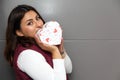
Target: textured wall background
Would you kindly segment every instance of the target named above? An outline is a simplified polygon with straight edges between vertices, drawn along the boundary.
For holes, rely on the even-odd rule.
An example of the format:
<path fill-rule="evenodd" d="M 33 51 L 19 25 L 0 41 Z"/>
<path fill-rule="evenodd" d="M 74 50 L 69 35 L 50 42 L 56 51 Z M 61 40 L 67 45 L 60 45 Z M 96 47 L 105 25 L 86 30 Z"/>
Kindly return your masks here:
<path fill-rule="evenodd" d="M 68 53 L 72 60 L 73 64 L 73 72 L 70 76 L 70 80 L 120 80 L 120 1 L 118 0 L 6 0 L 1 0 L 0 3 L 0 12 L 1 10 L 0 17 L 0 28 L 1 26 L 0 33 L 0 71 L 0 79 L 5 80 L 14 80 L 14 74 L 12 69 L 7 63 L 3 57 L 3 52 L 5 41 L 5 32 L 7 20 L 8 16 L 10 12 L 16 5 L 21 4 L 29 4 L 35 7 L 41 14 L 46 21 L 52 20 L 56 20 L 59 21 L 63 28 L 63 34 L 65 41 L 65 47 Z"/>

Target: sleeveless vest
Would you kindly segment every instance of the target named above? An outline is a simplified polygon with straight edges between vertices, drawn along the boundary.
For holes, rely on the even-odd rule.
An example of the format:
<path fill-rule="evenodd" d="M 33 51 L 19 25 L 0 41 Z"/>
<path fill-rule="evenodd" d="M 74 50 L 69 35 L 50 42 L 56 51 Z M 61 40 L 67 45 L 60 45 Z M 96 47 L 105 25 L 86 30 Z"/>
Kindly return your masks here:
<path fill-rule="evenodd" d="M 53 68 L 52 56 L 51 55 L 49 52 L 44 51 L 37 46 L 36 45 L 32 45 L 32 46 L 28 48 L 21 46 L 23 45 L 18 45 L 15 51 L 13 61 L 13 66 L 16 76 L 16 80 L 34 80 L 28 76 L 30 75 L 28 75 L 24 72 L 19 69 L 17 65 L 17 60 L 19 55 L 23 50 L 30 49 L 34 50 L 38 52 L 44 56 L 48 64 Z M 28 66 L 29 66 L 29 65 L 28 64 Z"/>
<path fill-rule="evenodd" d="M 18 45 L 16 49 L 15 50 L 13 61 L 13 67 L 15 72 L 16 78 L 16 80 L 33 80 L 31 77 L 24 72 L 19 69 L 17 65 L 17 60 L 19 55 L 23 50 L 30 49 L 34 50 L 38 52 L 43 55 L 49 65 L 53 68 L 52 56 L 51 53 L 48 52 L 43 50 L 39 47 L 35 45 L 30 46 L 29 48 L 27 47 L 28 48 L 21 46 L 23 45 Z M 66 79 L 68 80 L 68 78 Z M 28 64 L 28 66 L 29 66 L 29 65 Z"/>

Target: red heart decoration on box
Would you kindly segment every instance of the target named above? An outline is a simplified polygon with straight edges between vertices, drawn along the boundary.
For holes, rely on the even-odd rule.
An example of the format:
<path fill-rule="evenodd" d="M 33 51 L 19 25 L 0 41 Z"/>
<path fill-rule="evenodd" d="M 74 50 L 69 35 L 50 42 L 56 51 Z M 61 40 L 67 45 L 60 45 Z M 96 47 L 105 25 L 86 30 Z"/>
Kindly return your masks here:
<path fill-rule="evenodd" d="M 37 34 L 42 42 L 48 44 L 53 45 L 57 45 L 61 44 L 62 34 L 62 30 L 59 23 L 55 21 L 50 21 L 44 24 L 42 29 L 38 30 Z"/>

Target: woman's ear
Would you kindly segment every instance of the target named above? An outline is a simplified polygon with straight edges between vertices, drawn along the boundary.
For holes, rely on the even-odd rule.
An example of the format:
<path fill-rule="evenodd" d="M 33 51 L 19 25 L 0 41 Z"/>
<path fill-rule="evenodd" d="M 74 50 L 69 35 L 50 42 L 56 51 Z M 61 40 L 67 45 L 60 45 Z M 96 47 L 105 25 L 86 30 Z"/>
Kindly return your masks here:
<path fill-rule="evenodd" d="M 16 33 L 18 36 L 24 36 L 24 34 L 19 30 L 17 30 Z"/>

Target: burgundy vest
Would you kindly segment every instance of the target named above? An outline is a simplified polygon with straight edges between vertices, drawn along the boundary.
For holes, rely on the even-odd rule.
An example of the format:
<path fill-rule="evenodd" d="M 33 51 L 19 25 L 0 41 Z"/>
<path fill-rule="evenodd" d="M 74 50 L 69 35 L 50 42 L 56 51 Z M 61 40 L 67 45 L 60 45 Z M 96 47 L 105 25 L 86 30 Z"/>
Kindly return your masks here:
<path fill-rule="evenodd" d="M 27 48 L 22 46 L 23 45 L 18 45 L 16 49 L 15 50 L 13 61 L 13 66 L 16 76 L 16 80 L 33 80 L 31 77 L 24 72 L 19 69 L 17 65 L 17 60 L 19 55 L 23 50 L 30 49 L 34 50 L 38 52 L 43 55 L 49 65 L 53 68 L 52 56 L 51 53 L 48 52 L 43 50 L 39 47 L 35 45 L 30 46 L 32 47 Z M 28 66 L 29 66 L 29 65 L 28 64 Z"/>
<path fill-rule="evenodd" d="M 16 80 L 34 80 L 28 76 L 30 75 L 28 75 L 19 69 L 17 65 L 17 60 L 20 53 L 24 50 L 28 49 L 32 49 L 38 52 L 43 55 L 50 66 L 53 67 L 52 57 L 50 53 L 45 51 L 44 51 L 38 47 L 39 46 L 34 45 L 28 48 L 26 48 L 20 45 L 18 45 L 15 51 L 13 61 L 13 66 L 16 76 Z M 28 66 L 29 66 L 29 65 L 28 64 Z"/>

